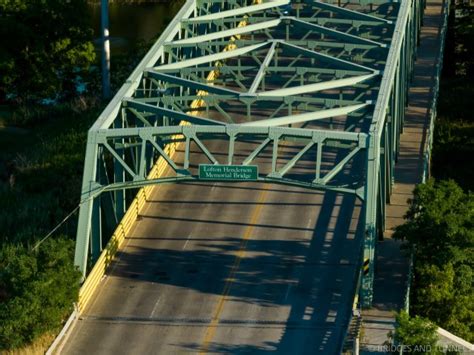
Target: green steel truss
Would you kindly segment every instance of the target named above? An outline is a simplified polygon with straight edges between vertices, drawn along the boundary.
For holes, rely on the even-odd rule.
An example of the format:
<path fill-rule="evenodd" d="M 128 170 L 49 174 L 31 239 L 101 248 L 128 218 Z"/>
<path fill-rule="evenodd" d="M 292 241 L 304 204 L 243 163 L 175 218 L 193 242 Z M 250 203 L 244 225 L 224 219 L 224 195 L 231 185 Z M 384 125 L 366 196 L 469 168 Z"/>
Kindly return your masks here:
<path fill-rule="evenodd" d="M 144 185 L 198 180 L 197 167 L 199 163 L 259 165 L 259 181 L 354 194 L 363 201 L 366 227 L 363 261 L 369 262 L 368 272 L 362 272 L 361 299 L 364 306 L 371 305 L 376 240 L 384 230 L 385 204 L 389 202 L 407 98 L 424 2 L 416 0 L 390 1 L 386 0 L 332 1 L 302 0 L 296 1 L 188 0 L 89 131 L 86 154 L 76 248 L 75 261 L 85 275 L 89 266 L 96 260 L 111 233 L 124 214 L 135 190 Z M 164 175 L 154 180 L 147 179 L 150 170 L 161 156 L 169 167 Z M 178 144 L 177 152 L 170 157 L 163 148 L 170 143 Z"/>

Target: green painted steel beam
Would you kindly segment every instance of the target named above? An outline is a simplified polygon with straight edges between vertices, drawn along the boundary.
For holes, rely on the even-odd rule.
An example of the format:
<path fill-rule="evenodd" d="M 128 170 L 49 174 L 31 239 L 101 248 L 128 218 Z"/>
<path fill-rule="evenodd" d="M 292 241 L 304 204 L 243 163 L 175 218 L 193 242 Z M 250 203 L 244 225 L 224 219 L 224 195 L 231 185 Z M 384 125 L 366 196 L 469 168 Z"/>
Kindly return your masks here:
<path fill-rule="evenodd" d="M 295 17 L 301 20 L 309 23 L 313 23 L 325 26 L 329 24 L 334 26 L 341 25 L 349 25 L 356 28 L 363 26 L 372 27 L 393 27 L 385 22 L 364 20 L 348 18 L 322 17 L 300 16 Z M 201 20 L 197 18 L 184 19 L 180 22 L 186 26 L 200 24 L 212 24 L 218 26 L 229 26 L 233 27 L 236 23 L 246 21 L 251 24 L 266 21 L 270 18 L 277 18 L 271 14 L 265 14 L 265 16 L 251 17 L 245 15 L 228 18 L 215 17 L 210 20 Z"/>
<path fill-rule="evenodd" d="M 155 79 L 184 86 L 198 90 L 202 90 L 208 93 L 219 95 L 224 95 L 230 98 L 239 96 L 240 92 L 225 88 L 217 86 L 205 84 L 198 82 L 174 76 L 152 70 L 148 70 L 144 72 L 144 77 L 156 78 Z"/>
<path fill-rule="evenodd" d="M 361 304 L 370 307 L 373 291 L 373 267 L 377 234 L 383 226 L 384 210 L 377 205 L 388 199 L 406 103 L 407 83 L 412 75 L 417 33 L 422 9 L 416 1 L 362 0 L 351 2 L 351 6 L 340 6 L 336 0 L 321 1 L 311 0 L 297 1 L 287 17 L 279 7 L 290 4 L 289 0 L 277 0 L 254 4 L 239 0 L 188 0 L 94 124 L 89 133 L 85 161 L 75 257 L 75 263 L 85 275 L 90 258 L 96 257 L 104 238 L 102 224 L 109 223 L 101 193 L 115 190 L 115 224 L 126 208 L 124 190 L 157 183 L 169 183 L 193 179 L 190 142 L 194 141 L 208 159 L 214 163 L 222 157 L 214 156 L 208 145 L 212 140 L 228 140 L 225 162 L 232 163 L 238 144 L 264 142 L 248 154 L 244 162 L 250 163 L 271 144 L 272 172 L 266 176 L 258 177 L 260 181 L 354 194 L 363 200 L 365 229 L 363 258 L 370 261 L 369 273 L 362 277 Z M 284 178 L 311 149 L 315 149 L 314 180 L 308 181 Z M 152 180 L 144 178 L 158 156 L 164 158 L 176 176 Z M 364 157 L 365 165 L 346 186 L 337 185 L 336 176 L 350 167 L 355 156 Z M 166 142 L 181 142 L 185 148 L 183 166 L 165 153 L 163 146 Z M 280 141 L 299 145 L 297 153 L 280 167 L 275 163 L 281 158 L 278 147 Z M 209 118 L 212 110 L 231 122 L 233 111 L 248 117 L 249 122 L 242 124 L 225 123 Z M 325 130 L 311 128 L 343 116 L 349 116 L 342 128 Z M 393 4 L 393 14 L 377 14 L 371 10 L 372 5 Z M 340 158 L 329 167 L 323 157 L 328 147 Z M 111 160 L 114 173 L 110 181 L 103 177 Z M 206 77 L 212 70 L 220 74 L 209 83 Z M 202 108 L 191 108 L 195 99 L 204 104 Z M 344 131 L 362 127 L 366 132 Z M 187 111 L 198 111 L 201 116 L 190 115 Z M 302 125 L 298 128 L 284 127 L 291 124 Z M 179 125 L 184 121 L 192 125 Z M 371 121 L 368 131 L 365 124 Z"/>
<path fill-rule="evenodd" d="M 306 94 L 311 93 L 315 93 L 321 91 L 334 89 L 341 88 L 349 86 L 354 86 L 360 83 L 364 82 L 377 76 L 379 74 L 369 74 L 365 75 L 352 77 L 327 81 L 323 81 L 318 83 L 296 86 L 287 88 L 268 91 L 258 93 L 258 96 L 262 97 L 269 96 L 279 96 L 283 97 L 288 96 Z"/>
<path fill-rule="evenodd" d="M 262 43 L 240 48 L 218 53 L 199 57 L 190 59 L 186 59 L 178 62 L 156 66 L 153 69 L 157 71 L 175 69 L 180 69 L 195 66 L 202 64 L 208 63 L 212 63 L 245 54 L 255 50 L 270 45 L 266 42 Z"/>
<path fill-rule="evenodd" d="M 265 126 L 267 127 L 255 126 L 247 126 L 240 124 L 220 124 L 213 126 L 196 125 L 184 126 L 180 125 L 174 126 L 162 126 L 131 128 L 120 128 L 109 130 L 105 129 L 97 131 L 97 143 L 103 144 L 107 139 L 116 138 L 123 138 L 138 137 L 142 134 L 157 136 L 162 136 L 204 134 L 212 135 L 223 134 L 229 134 L 269 136 L 279 136 L 296 137 L 312 139 L 321 138 L 346 142 L 356 142 L 364 148 L 367 137 L 367 133 L 357 132 L 350 132 L 303 128 L 279 127 Z"/>
<path fill-rule="evenodd" d="M 299 54 L 302 54 L 310 58 L 314 58 L 332 65 L 340 69 L 358 70 L 364 72 L 375 73 L 379 72 L 368 67 L 350 62 L 330 55 L 324 54 L 320 52 L 314 51 L 290 44 L 282 41 L 281 46 L 286 48 L 288 51 Z"/>
<path fill-rule="evenodd" d="M 290 0 L 275 0 L 273 1 L 266 2 L 259 4 L 251 5 L 224 11 L 221 11 L 200 16 L 193 18 L 187 20 L 186 23 L 205 23 L 214 20 L 221 19 L 243 15 L 251 14 L 255 12 L 259 12 L 265 10 L 288 4 L 290 3 Z"/>
<path fill-rule="evenodd" d="M 122 97 L 129 97 L 133 96 L 134 91 L 138 88 L 141 83 L 141 79 L 144 69 L 155 66 L 156 63 L 163 54 L 164 43 L 171 41 L 180 31 L 180 19 L 189 17 L 193 12 L 196 4 L 195 0 L 187 0 L 175 17 L 164 31 L 160 37 L 155 43 L 125 82 L 98 118 L 91 128 L 91 130 L 106 128 L 111 127 L 120 112 Z"/>
<path fill-rule="evenodd" d="M 123 98 L 123 104 L 127 107 L 133 108 L 139 110 L 177 119 L 179 121 L 184 121 L 189 122 L 194 124 L 207 125 L 225 125 L 222 122 L 202 117 L 192 115 L 181 112 L 179 112 L 162 107 L 150 105 L 145 103 L 136 101 L 130 98 Z"/>
<path fill-rule="evenodd" d="M 326 24 L 339 25 L 349 25 L 356 28 L 360 27 L 365 26 L 373 28 L 382 27 L 391 27 L 391 25 L 386 22 L 377 20 L 366 20 L 350 18 L 323 17 L 311 17 L 299 16 L 298 18 L 306 22 L 315 23 L 325 26 Z"/>
<path fill-rule="evenodd" d="M 400 14 L 394 30 L 392 45 L 388 54 L 387 62 L 385 68 L 381 86 L 378 97 L 377 103 L 374 110 L 373 122 L 371 130 L 378 132 L 378 140 L 380 140 L 381 134 L 381 129 L 385 121 L 386 111 L 390 97 L 398 64 L 399 64 L 402 45 L 407 35 L 407 23 L 409 23 L 409 18 L 411 14 L 411 5 L 412 1 L 405 1 L 401 3 Z"/>
<path fill-rule="evenodd" d="M 325 184 L 329 182 L 332 179 L 339 173 L 341 172 L 344 167 L 361 149 L 360 147 L 357 147 L 354 149 L 341 160 L 337 165 L 320 180 L 321 181 Z"/>
<path fill-rule="evenodd" d="M 361 304 L 365 307 L 371 307 L 373 296 L 374 267 L 375 261 L 375 243 L 380 232 L 384 216 L 379 209 L 381 207 L 378 203 L 382 196 L 381 186 L 385 183 L 380 177 L 385 175 L 386 163 L 381 159 L 382 151 L 381 142 L 389 107 L 389 102 L 392 96 L 397 71 L 410 71 L 414 58 L 411 54 L 414 50 L 415 42 L 412 38 L 416 35 L 411 31 L 413 19 L 416 15 L 413 11 L 413 1 L 405 1 L 400 4 L 399 12 L 393 35 L 392 44 L 388 54 L 380 89 L 378 95 L 369 132 L 369 144 L 367 152 L 366 168 L 367 174 L 366 180 L 364 213 L 366 227 L 363 259 L 369 262 L 369 271 L 362 277 Z M 402 96 L 406 96 L 406 86 Z"/>
<path fill-rule="evenodd" d="M 249 122 L 242 124 L 242 126 L 253 127 L 269 127 L 286 125 L 300 123 L 317 120 L 346 115 L 359 110 L 369 105 L 367 104 L 360 104 L 351 106 L 328 109 L 312 112 L 268 119 L 256 121 Z"/>
<path fill-rule="evenodd" d="M 236 36 L 261 30 L 267 29 L 278 26 L 282 21 L 279 19 L 272 20 L 266 21 L 246 26 L 238 27 L 232 29 L 214 32 L 205 35 L 201 35 L 179 40 L 173 42 L 176 44 L 196 44 L 211 41 L 215 39 L 218 39 Z"/>
<path fill-rule="evenodd" d="M 343 7 L 329 4 L 321 1 L 315 0 L 302 0 L 306 3 L 318 8 L 331 11 L 353 19 L 372 21 L 380 22 L 390 24 L 392 24 L 392 21 L 388 20 L 368 14 L 356 11 Z M 386 3 L 389 1 L 383 1 L 380 3 Z M 375 0 L 370 2 L 375 3 Z"/>
<path fill-rule="evenodd" d="M 387 46 L 386 44 L 378 42 L 358 36 L 353 35 L 340 31 L 323 26 L 315 24 L 310 23 L 296 18 L 290 18 L 293 24 L 294 24 L 298 27 L 301 27 L 311 31 L 331 36 L 342 40 L 346 43 L 363 44 L 374 47 L 386 48 Z"/>
<path fill-rule="evenodd" d="M 265 73 L 270 64 L 271 60 L 272 60 L 276 50 L 277 42 L 273 42 L 263 62 L 262 63 L 258 72 L 248 91 L 249 94 L 252 94 L 256 92 L 258 87 L 260 84 L 265 75 Z"/>
<path fill-rule="evenodd" d="M 264 105 L 269 102 L 273 102 L 289 104 L 289 100 L 294 105 L 311 105 L 310 108 L 314 105 L 329 107 L 336 105 L 340 105 L 344 106 L 357 104 L 361 101 L 336 98 L 337 94 L 332 98 L 326 97 L 326 98 L 314 96 L 301 96 L 297 95 L 282 97 L 284 96 L 272 96 L 246 95 L 243 93 L 236 99 L 243 104 L 249 102 L 258 104 L 260 101 Z M 162 103 L 166 99 L 167 104 L 174 103 L 198 100 L 202 100 L 210 104 L 222 101 L 231 100 L 235 98 L 235 96 L 217 95 L 216 94 L 203 96 L 195 94 L 193 95 L 169 96 L 165 98 L 154 97 L 150 98 L 133 98 L 133 101 L 137 102 L 153 104 Z M 184 110 L 196 110 L 189 106 L 185 106 Z M 141 111 L 141 115 L 145 115 L 145 113 Z"/>
<path fill-rule="evenodd" d="M 102 186 L 99 190 L 94 193 L 94 197 L 98 197 L 102 193 L 106 192 L 130 189 L 135 189 L 151 185 L 166 184 L 175 184 L 180 182 L 193 181 L 198 181 L 199 179 L 197 175 L 182 175 L 182 176 L 153 179 L 146 179 L 121 183 L 114 183 L 106 186 Z M 343 186 L 335 186 L 327 185 L 311 182 L 306 182 L 294 180 L 286 178 L 282 178 L 266 176 L 262 176 L 257 179 L 258 182 L 265 183 L 272 183 L 290 186 L 301 187 L 319 191 L 329 191 L 338 193 L 355 195 L 363 202 L 363 198 L 360 194 L 359 189 L 353 189 Z"/>
<path fill-rule="evenodd" d="M 356 49 L 363 50 L 368 50 L 377 47 L 372 43 L 366 43 L 368 44 L 352 41 L 352 43 L 340 41 L 341 42 L 333 41 L 329 41 L 313 39 L 309 38 L 310 39 L 292 39 L 290 42 L 295 45 L 301 46 L 305 46 L 309 48 L 314 48 L 319 47 L 329 49 L 341 49 L 352 50 Z M 203 42 L 198 44 L 192 43 L 179 43 L 171 42 L 166 44 L 166 49 L 188 48 L 195 49 L 195 48 L 211 50 L 215 53 L 218 53 L 222 49 L 228 45 L 228 41 L 225 39 L 220 39 L 207 42 Z M 238 46 L 247 46 L 261 43 L 262 39 L 257 40 L 255 39 L 241 39 L 243 38 L 234 40 L 234 43 Z M 285 41 L 282 38 L 275 38 L 273 40 Z M 272 40 L 267 37 L 265 40 Z"/>

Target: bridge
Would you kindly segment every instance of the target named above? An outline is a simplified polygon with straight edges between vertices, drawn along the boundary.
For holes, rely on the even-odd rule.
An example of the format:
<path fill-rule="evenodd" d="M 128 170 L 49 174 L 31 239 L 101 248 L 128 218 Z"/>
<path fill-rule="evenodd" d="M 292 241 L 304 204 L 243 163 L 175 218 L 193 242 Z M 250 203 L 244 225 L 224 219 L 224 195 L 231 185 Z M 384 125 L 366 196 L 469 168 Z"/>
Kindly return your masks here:
<path fill-rule="evenodd" d="M 340 353 L 354 307 L 370 307 L 373 299 L 374 267 L 376 241 L 382 238 L 404 123 L 409 83 L 412 77 L 425 1 L 354 0 L 350 1 L 282 0 L 258 1 L 188 0 L 91 128 L 88 135 L 75 259 L 85 278 L 78 305 L 81 317 L 63 350 L 67 353 L 194 352 L 236 353 L 240 352 L 321 353 Z"/>

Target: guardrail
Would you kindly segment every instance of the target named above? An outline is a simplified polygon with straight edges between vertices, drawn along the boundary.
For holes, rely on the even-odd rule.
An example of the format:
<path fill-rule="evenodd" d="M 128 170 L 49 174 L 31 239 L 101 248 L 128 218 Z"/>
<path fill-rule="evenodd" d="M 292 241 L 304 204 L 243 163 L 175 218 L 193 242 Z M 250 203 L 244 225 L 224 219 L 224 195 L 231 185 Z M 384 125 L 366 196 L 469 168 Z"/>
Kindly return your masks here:
<path fill-rule="evenodd" d="M 62 342 L 65 338 L 69 330 L 73 328 L 74 325 L 78 318 L 78 313 L 76 305 L 74 305 L 74 310 L 70 316 L 69 317 L 61 331 L 54 341 L 48 349 L 46 353 L 46 355 L 52 355 L 56 353 L 59 349 Z"/>
<path fill-rule="evenodd" d="M 128 208 L 126 213 L 113 234 L 82 286 L 79 292 L 78 308 L 79 314 L 84 310 L 93 293 L 97 287 L 113 259 L 139 215 L 141 210 L 150 196 L 154 187 L 152 184 L 141 188 Z M 161 156 L 155 164 L 147 177 L 150 180 L 157 179 L 163 175 L 168 166 L 168 162 Z M 196 109 L 206 106 L 204 99 L 195 99 L 190 106 L 194 111 L 188 112 L 189 115 L 197 115 L 200 113 Z M 178 147 L 181 143 L 171 143 L 166 145 L 164 151 L 172 159 Z M 215 69 L 209 73 L 206 79 L 209 83 L 213 81 L 219 76 L 219 69 Z M 233 50 L 236 46 L 234 43 L 235 39 L 231 38 L 223 51 Z M 207 92 L 200 90 L 197 97 L 207 96 Z M 243 27 L 247 25 L 247 20 L 239 22 L 238 27 Z M 216 62 L 216 68 L 220 67 L 219 62 Z M 254 3 L 259 3 L 259 0 L 255 0 Z M 240 38 L 237 34 L 234 38 Z M 187 125 L 184 121 L 181 125 Z"/>
<path fill-rule="evenodd" d="M 353 318 L 357 316 L 357 322 L 361 325 L 362 320 L 360 307 L 358 309 L 359 303 L 359 296 L 360 288 L 362 280 L 362 271 L 363 262 L 361 258 L 357 267 L 358 272 L 356 272 L 353 293 L 354 295 L 351 312 L 345 329 L 343 338 L 339 348 L 338 353 L 343 354 L 347 353 L 346 345 L 351 341 L 350 337 L 354 335 L 350 333 L 351 323 L 353 322 Z M 358 330 L 356 336 L 352 341 L 357 341 L 360 335 Z M 363 255 L 363 247 L 361 244 L 359 255 Z M 354 348 L 355 344 L 351 344 Z"/>
<path fill-rule="evenodd" d="M 128 208 L 126 213 L 106 246 L 82 286 L 79 293 L 78 308 L 80 314 L 84 310 L 93 293 L 97 287 L 118 250 L 137 219 L 141 210 L 149 197 L 154 187 L 152 184 L 141 188 Z M 162 176 L 168 166 L 168 164 L 164 158 L 160 157 L 147 177 L 149 180 L 156 179 Z M 164 150 L 172 159 L 180 143 L 172 143 L 167 145 Z M 201 99 L 196 99 L 190 105 L 192 109 L 197 109 L 205 106 L 205 101 Z M 219 74 L 219 70 L 212 70 L 207 77 L 207 81 L 213 82 Z M 231 40 L 225 50 L 231 50 L 234 45 Z M 247 22 L 242 20 L 238 27 L 246 26 Z M 202 90 L 199 93 L 202 97 L 208 94 Z M 197 115 L 199 111 L 192 111 L 187 114 Z"/>
<path fill-rule="evenodd" d="M 435 84 L 433 90 L 433 98 L 430 110 L 430 123 L 427 134 L 428 138 L 424 150 L 423 170 L 422 177 L 422 183 L 426 182 L 430 175 L 431 149 L 432 149 L 435 125 L 435 121 L 437 116 L 437 107 L 439 95 L 441 75 L 443 67 L 443 57 L 446 41 L 446 35 L 448 28 L 448 21 L 450 9 L 450 0 L 445 0 L 443 8 L 444 17 L 443 20 L 443 24 L 440 31 L 440 36 L 441 40 L 440 49 L 438 55 L 439 60 L 437 64 L 436 71 Z M 410 262 L 409 271 L 407 279 L 407 286 L 404 301 L 404 309 L 409 312 L 411 286 L 411 282 L 413 277 L 413 252 L 410 256 Z"/>
<path fill-rule="evenodd" d="M 139 215 L 141 210 L 150 196 L 154 187 L 153 184 L 140 188 L 140 189 L 128 208 L 127 211 L 115 230 L 112 236 L 89 274 L 79 290 L 79 298 L 74 310 L 65 325 L 48 350 L 47 354 L 51 355 L 55 353 L 57 348 L 64 339 L 67 332 L 71 330 L 72 326 L 79 316 L 84 310 L 104 275 L 108 267 L 111 263 Z M 161 156 L 155 164 L 147 177 L 149 179 L 156 179 L 162 176 L 169 165 Z M 165 146 L 164 150 L 168 156 L 173 157 L 180 143 L 172 143 Z M 195 100 L 191 105 L 194 110 L 206 104 L 203 100 Z M 212 80 L 217 73 L 211 72 L 208 77 L 208 80 Z M 189 114 L 195 114 L 198 113 L 194 111 Z"/>
<path fill-rule="evenodd" d="M 131 203 L 128 209 L 94 266 L 81 287 L 79 292 L 78 307 L 79 314 L 83 311 L 101 280 L 104 275 L 107 268 L 110 264 L 115 256 L 139 215 L 141 210 L 150 196 L 154 186 L 150 185 L 141 188 Z M 160 157 L 148 175 L 148 179 L 155 179 L 161 177 L 168 165 L 164 159 Z M 165 152 L 172 157 L 175 153 L 177 147 L 177 143 L 171 143 L 165 147 Z"/>
<path fill-rule="evenodd" d="M 423 171 L 422 182 L 425 182 L 430 175 L 430 171 L 431 151 L 433 143 L 435 121 L 437 116 L 437 106 L 439 95 L 441 75 L 443 67 L 444 57 L 443 55 L 445 47 L 446 41 L 446 35 L 448 28 L 448 21 L 450 9 L 450 0 L 445 0 L 443 9 L 444 13 L 444 18 L 442 27 L 440 33 L 441 41 L 439 55 L 439 62 L 437 63 L 436 74 L 436 81 L 435 85 L 433 89 L 433 99 L 432 104 L 430 110 L 430 125 L 428 131 L 428 139 L 425 147 L 424 156 L 424 166 Z"/>

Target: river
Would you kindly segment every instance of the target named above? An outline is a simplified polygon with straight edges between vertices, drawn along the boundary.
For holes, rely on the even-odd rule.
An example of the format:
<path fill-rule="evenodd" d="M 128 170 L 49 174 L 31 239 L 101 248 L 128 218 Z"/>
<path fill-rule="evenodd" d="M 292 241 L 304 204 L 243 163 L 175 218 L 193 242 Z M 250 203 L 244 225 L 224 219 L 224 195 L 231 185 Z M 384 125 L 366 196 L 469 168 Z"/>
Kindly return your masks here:
<path fill-rule="evenodd" d="M 141 40 L 148 41 L 156 39 L 166 26 L 173 18 L 182 5 L 184 1 L 175 0 L 167 3 L 123 3 L 113 2 L 109 4 L 109 19 L 110 25 L 111 47 L 112 53 L 126 51 L 132 48 L 134 43 Z M 94 31 L 95 42 L 98 47 L 100 44 L 100 3 L 89 4 L 89 9 L 91 21 Z"/>

